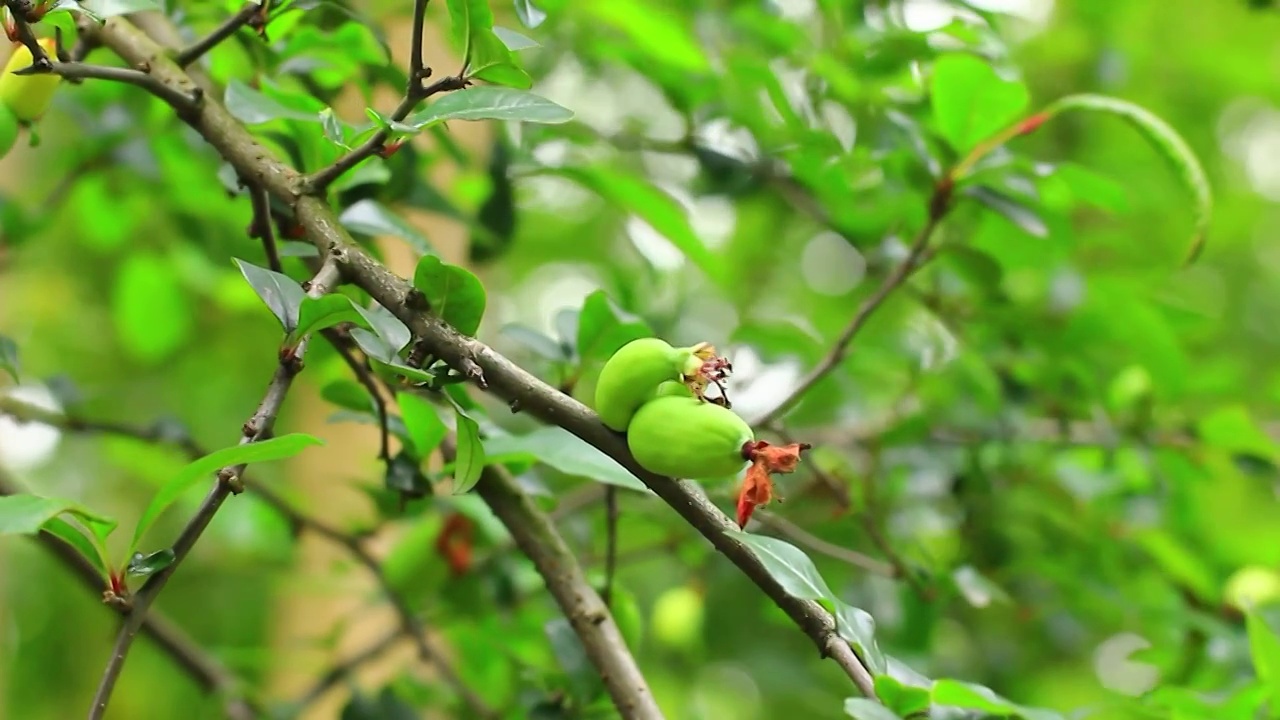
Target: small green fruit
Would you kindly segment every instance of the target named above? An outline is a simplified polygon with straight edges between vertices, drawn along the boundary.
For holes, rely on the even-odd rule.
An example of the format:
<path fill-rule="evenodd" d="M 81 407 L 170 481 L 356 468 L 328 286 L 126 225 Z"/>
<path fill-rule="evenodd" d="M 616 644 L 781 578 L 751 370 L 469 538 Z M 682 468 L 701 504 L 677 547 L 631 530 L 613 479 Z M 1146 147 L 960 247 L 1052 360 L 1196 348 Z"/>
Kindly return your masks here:
<path fill-rule="evenodd" d="M 603 367 L 597 380 L 595 396 L 595 409 L 606 426 L 618 432 L 625 431 L 637 409 L 653 396 L 655 389 L 665 381 L 674 381 L 697 374 L 703 363 L 699 353 L 706 353 L 705 346 L 677 348 L 658 338 L 641 338 L 628 343 L 613 354 Z"/>
<path fill-rule="evenodd" d="M 15 115 L 3 105 L 0 105 L 0 158 L 6 156 L 16 143 L 19 133 L 19 124 Z"/>
<path fill-rule="evenodd" d="M 696 646 L 703 628 L 704 612 L 704 600 L 701 594 L 691 587 L 679 586 L 670 589 L 661 594 L 654 604 L 651 621 L 654 634 L 659 641 L 669 646 L 684 648 L 691 648 Z"/>
<path fill-rule="evenodd" d="M 1261 566 L 1248 566 L 1238 570 L 1228 579 L 1223 592 L 1224 602 L 1229 606 L 1241 611 L 1280 602 L 1280 573 L 1273 569 Z"/>
<path fill-rule="evenodd" d="M 637 410 L 627 430 L 628 445 L 637 462 L 647 470 L 657 474 L 686 479 L 700 479 L 717 478 L 738 473 L 748 463 L 742 452 L 744 444 L 755 439 L 750 426 L 735 413 L 719 405 L 692 397 L 667 395 L 653 398 Z"/>

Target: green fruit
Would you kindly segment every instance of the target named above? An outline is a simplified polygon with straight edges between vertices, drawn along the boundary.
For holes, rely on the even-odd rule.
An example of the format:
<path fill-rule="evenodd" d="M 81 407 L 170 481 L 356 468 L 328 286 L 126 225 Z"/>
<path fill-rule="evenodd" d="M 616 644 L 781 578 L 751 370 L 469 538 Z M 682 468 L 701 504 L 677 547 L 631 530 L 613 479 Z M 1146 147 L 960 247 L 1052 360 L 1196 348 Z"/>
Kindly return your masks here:
<path fill-rule="evenodd" d="M 1223 595 L 1226 604 L 1241 611 L 1280 602 L 1280 575 L 1275 570 L 1260 566 L 1247 566 L 1236 571 L 1228 580 L 1224 588 Z"/>
<path fill-rule="evenodd" d="M 637 409 L 653 396 L 656 388 L 665 381 L 674 381 L 696 374 L 703 364 L 699 352 L 705 352 L 702 346 L 676 348 L 658 338 L 641 338 L 628 343 L 613 354 L 603 367 L 597 380 L 595 396 L 595 409 L 606 426 L 618 432 L 625 431 Z"/>
<path fill-rule="evenodd" d="M 679 478 L 694 479 L 716 478 L 736 474 L 747 464 L 742 446 L 755 438 L 750 426 L 734 412 L 716 404 L 689 397 L 668 395 L 653 398 L 636 412 L 627 430 L 628 445 L 634 457 L 641 466 L 653 473 Z"/>
<path fill-rule="evenodd" d="M 19 133 L 19 124 L 16 116 L 6 107 L 0 104 L 0 158 L 4 157 L 15 146 Z"/>
<path fill-rule="evenodd" d="M 704 616 L 704 600 L 702 595 L 692 588 L 685 586 L 670 588 L 660 595 L 654 605 L 651 619 L 654 634 L 658 640 L 669 646 L 688 648 L 695 647 L 702 631 Z"/>

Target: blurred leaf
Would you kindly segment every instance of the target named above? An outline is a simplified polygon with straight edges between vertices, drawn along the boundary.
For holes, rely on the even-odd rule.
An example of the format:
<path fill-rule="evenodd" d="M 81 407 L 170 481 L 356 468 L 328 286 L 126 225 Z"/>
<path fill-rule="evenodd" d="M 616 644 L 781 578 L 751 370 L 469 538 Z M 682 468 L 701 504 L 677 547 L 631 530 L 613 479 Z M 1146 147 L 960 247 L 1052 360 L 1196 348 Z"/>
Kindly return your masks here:
<path fill-rule="evenodd" d="M 568 178 L 599 194 L 610 203 L 620 206 L 643 220 L 673 243 L 685 256 L 714 280 L 724 275 L 720 264 L 695 232 L 683 207 L 672 197 L 640 177 L 601 166 L 588 167 L 565 167 L 546 171 Z"/>
<path fill-rule="evenodd" d="M 117 525 L 117 521 L 92 511 L 75 501 L 54 497 L 45 497 L 25 493 L 12 495 L 0 496 L 0 534 L 12 534 L 33 535 L 37 533 L 51 520 L 62 514 L 69 514 L 95 529 L 95 536 L 104 537 Z"/>
<path fill-rule="evenodd" d="M 934 704 L 951 706 L 1000 715 L 1017 715 L 1020 711 L 1019 707 L 1001 697 L 988 688 L 975 684 L 947 679 L 936 680 L 930 695 Z"/>
<path fill-rule="evenodd" d="M 601 289 L 588 294 L 577 317 L 576 347 L 580 361 L 606 360 L 621 347 L 632 340 L 652 336 L 653 332 L 641 319 L 622 310 Z"/>
<path fill-rule="evenodd" d="M 374 200 L 366 199 L 357 202 L 343 211 L 339 217 L 339 222 L 350 231 L 378 237 L 389 236 L 404 240 L 417 252 L 429 256 L 433 251 L 428 240 L 411 225 L 398 215 Z"/>
<path fill-rule="evenodd" d="M 506 463 L 521 460 L 535 460 L 546 464 L 566 474 L 647 493 L 647 488 L 631 473 L 610 457 L 566 430 L 555 426 L 545 426 L 526 434 L 500 436 L 487 439 L 485 443 L 486 463 Z"/>
<path fill-rule="evenodd" d="M 540 47 L 540 44 L 528 37 L 518 32 L 502 27 L 495 26 L 493 29 L 494 34 L 504 43 L 508 49 L 514 52 L 526 49 Z"/>
<path fill-rule="evenodd" d="M 79 553 L 93 564 L 105 582 L 108 577 L 108 569 L 109 561 L 101 544 L 81 529 L 60 517 L 52 517 L 44 522 L 42 529 L 63 540 L 76 549 Z"/>
<path fill-rule="evenodd" d="M 387 466 L 384 481 L 385 487 L 398 493 L 403 497 L 412 498 L 422 498 L 430 492 L 431 486 L 429 481 L 420 469 L 420 459 L 406 450 L 395 455 Z"/>
<path fill-rule="evenodd" d="M 483 286 L 476 276 L 462 267 L 444 263 L 437 256 L 425 256 L 418 262 L 413 279 L 414 286 L 425 295 L 432 311 L 461 334 L 473 337 L 480 325 L 486 307 L 486 294 Z"/>
<path fill-rule="evenodd" d="M 1186 262 L 1190 263 L 1198 258 L 1206 240 L 1213 209 L 1212 193 L 1206 174 L 1197 157 L 1180 134 L 1167 123 L 1147 110 L 1128 101 L 1106 96 L 1087 94 L 1078 94 L 1061 98 L 1046 108 L 1045 113 L 1051 116 L 1070 110 L 1084 110 L 1111 114 L 1123 118 L 1138 130 L 1176 170 L 1179 179 L 1193 198 L 1194 229 Z"/>
<path fill-rule="evenodd" d="M 952 579 L 961 594 L 970 605 L 977 608 L 985 608 L 995 602 L 1005 603 L 1011 602 L 1010 596 L 1002 588 L 980 573 L 977 569 L 970 565 L 964 565 L 952 571 Z"/>
<path fill-rule="evenodd" d="M 1246 613 L 1246 627 L 1249 643 L 1249 649 L 1255 671 L 1259 679 L 1268 687 L 1273 705 L 1280 699 L 1280 636 L 1277 632 L 1277 625 L 1265 611 L 1251 610 Z"/>
<path fill-rule="evenodd" d="M 352 323 L 372 330 L 368 322 L 347 296 L 339 294 L 328 294 L 318 297 L 304 296 L 299 309 L 297 326 L 289 335 L 289 342 L 295 343 L 305 336 L 342 323 Z"/>
<path fill-rule="evenodd" d="M 871 615 L 865 611 L 837 600 L 832 600 L 835 610 L 835 618 L 838 634 L 851 645 L 873 673 L 881 674 L 887 671 L 887 664 L 875 637 L 875 622 Z"/>
<path fill-rule="evenodd" d="M 338 406 L 358 412 L 373 413 L 376 408 L 367 389 L 357 382 L 349 379 L 336 379 L 326 384 L 321 390 L 322 398 Z"/>
<path fill-rule="evenodd" d="M 166 548 L 146 555 L 139 553 L 134 553 L 131 557 L 126 570 L 127 575 L 137 577 L 148 577 L 172 565 L 176 558 L 174 551 Z"/>
<path fill-rule="evenodd" d="M 166 359 L 187 343 L 193 330 L 193 314 L 188 296 L 176 277 L 176 269 L 155 254 L 138 252 L 128 256 L 116 276 L 111 300 L 114 325 L 127 354 L 147 364 L 156 364 Z"/>
<path fill-rule="evenodd" d="M 875 676 L 875 695 L 889 708 L 901 716 L 911 716 L 928 711 L 930 703 L 930 694 L 928 690 L 907 685 L 886 674 L 880 674 Z"/>
<path fill-rule="evenodd" d="M 163 9 L 155 0 L 80 0 L 80 6 L 95 16 L 103 19 L 136 12 L 154 11 Z"/>
<path fill-rule="evenodd" d="M 526 27 L 532 29 L 536 28 L 546 19 L 547 14 L 535 6 L 532 0 L 513 0 L 516 12 L 522 24 Z"/>
<path fill-rule="evenodd" d="M 567 677 L 572 694 L 580 703 L 586 703 L 600 695 L 604 687 L 599 675 L 590 661 L 579 637 L 566 618 L 556 618 L 546 623 L 544 630 L 549 641 L 557 662 Z"/>
<path fill-rule="evenodd" d="M 247 125 L 257 125 L 280 119 L 286 119 L 310 122 L 322 122 L 320 114 L 293 109 L 233 78 L 227 84 L 223 100 L 228 112 L 234 117 Z"/>
<path fill-rule="evenodd" d="M 233 258 L 246 280 L 279 321 L 286 333 L 292 332 L 298 325 L 299 309 L 306 295 L 300 284 L 286 275 L 248 263 L 237 258 Z"/>
<path fill-rule="evenodd" d="M 433 405 L 415 394 L 401 392 L 396 395 L 397 400 L 406 429 L 417 457 L 426 458 L 443 440 L 448 430 Z"/>
<path fill-rule="evenodd" d="M 985 186 L 966 186 L 961 193 L 975 199 L 988 208 L 1000 215 L 1025 232 L 1036 237 L 1047 237 L 1048 229 L 1042 218 L 1030 207 L 1009 195 Z"/>
<path fill-rule="evenodd" d="M 455 408 L 457 445 L 454 466 L 453 494 L 460 495 L 470 491 L 479 480 L 486 463 L 486 452 L 481 442 L 478 424 L 460 409 Z"/>
<path fill-rule="evenodd" d="M 564 347 L 556 340 L 544 334 L 526 326 L 514 323 L 503 326 L 500 333 L 534 352 L 545 359 L 556 361 L 563 361 L 569 359 Z"/>
<path fill-rule="evenodd" d="M 222 468 L 242 464 L 259 463 L 285 459 L 295 456 L 310 446 L 325 444 L 319 438 L 301 433 L 293 433 L 260 441 L 232 446 L 208 454 L 188 464 L 158 490 L 140 517 L 127 553 L 130 557 L 135 551 L 141 538 L 162 513 L 188 489 L 196 483 Z"/>
<path fill-rule="evenodd" d="M 520 121 L 547 124 L 565 123 L 574 118 L 573 112 L 541 96 L 521 90 L 503 87 L 477 86 L 445 95 L 405 120 L 405 124 L 420 130 L 451 120 L 475 121 L 488 120 Z"/>
<path fill-rule="evenodd" d="M 686 24 L 687 16 L 670 12 L 655 12 L 649 4 L 638 0 L 611 0 L 606 3 L 590 3 L 582 6 L 582 10 L 591 14 L 598 21 L 618 32 L 623 33 L 638 52 L 655 62 L 670 66 L 674 70 L 687 73 L 700 73 L 709 71 L 711 66 L 699 40 Z"/>
<path fill-rule="evenodd" d="M 21 366 L 16 342 L 4 335 L 0 335 L 0 370 L 3 370 L 12 377 L 15 382 L 20 382 L 20 372 Z"/>
<path fill-rule="evenodd" d="M 990 65 L 977 57 L 966 53 L 949 53 L 939 57 L 934 66 L 931 84 L 933 116 L 940 132 L 958 152 L 965 153 L 971 150 L 980 142 L 1010 125 L 1026 109 L 1030 100 L 1028 91 L 1022 83 L 1003 79 L 997 75 Z"/>
<path fill-rule="evenodd" d="M 878 702 L 863 698 L 856 697 L 846 699 L 844 705 L 845 713 L 856 720 L 902 720 L 901 716 Z"/>

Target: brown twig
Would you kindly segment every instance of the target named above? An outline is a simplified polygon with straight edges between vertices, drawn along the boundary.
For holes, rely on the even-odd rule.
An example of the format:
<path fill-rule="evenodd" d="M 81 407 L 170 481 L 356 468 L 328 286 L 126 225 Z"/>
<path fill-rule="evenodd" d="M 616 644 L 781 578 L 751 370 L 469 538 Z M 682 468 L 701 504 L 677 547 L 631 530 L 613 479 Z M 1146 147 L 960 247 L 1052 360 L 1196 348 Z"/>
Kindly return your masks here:
<path fill-rule="evenodd" d="M 29 23 L 37 19 L 29 14 L 34 7 L 29 0 L 4 0 L 4 6 L 8 8 L 11 17 L 19 40 L 30 52 L 33 58 L 32 67 L 41 72 L 46 71 L 51 67 L 51 61 L 44 49 L 39 43 Z"/>
<path fill-rule="evenodd" d="M 333 687 L 360 667 L 379 658 L 397 644 L 403 637 L 399 629 L 395 629 L 373 642 L 368 647 L 345 660 L 336 663 L 323 673 L 311 688 L 292 704 L 295 710 L 300 710 L 314 703 Z"/>
<path fill-rule="evenodd" d="M 222 695 L 226 698 L 224 710 L 229 720 L 250 720 L 264 715 L 263 710 L 242 695 L 242 682 L 190 638 L 174 623 L 158 611 L 153 611 L 143 620 L 140 633 L 151 639 L 195 681 L 206 693 Z M 95 596 L 103 591 L 103 578 L 98 568 L 77 550 L 60 538 L 42 530 L 35 539 L 68 567 Z M 14 495 L 23 491 L 9 478 L 0 472 L 0 495 Z"/>
<path fill-rule="evenodd" d="M 250 23 L 254 18 L 264 15 L 267 11 L 270 3 L 247 2 L 236 14 L 227 19 L 206 36 L 179 52 L 175 56 L 175 62 L 181 67 L 186 67 L 199 59 L 218 45 L 233 35 L 242 27 Z"/>
<path fill-rule="evenodd" d="M 99 720 L 103 717 L 133 641 L 145 620 L 147 613 L 157 596 L 193 547 L 227 498 L 243 488 L 241 477 L 245 464 L 220 469 L 216 482 L 195 514 L 180 533 L 173 546 L 174 560 L 170 565 L 151 576 L 131 598 L 131 607 L 125 617 L 92 703 L 88 720 Z M 260 405 L 243 427 L 241 444 L 248 444 L 269 436 L 285 397 L 301 367 L 301 363 L 308 341 L 304 339 L 289 356 L 283 356 Z M 341 276 L 336 256 L 331 257 L 309 283 L 308 294 L 315 297 L 325 294 L 339 282 Z"/>
<path fill-rule="evenodd" d="M 270 200 L 265 190 L 258 186 L 252 185 L 248 188 L 252 207 L 252 216 L 249 235 L 260 239 L 262 243 L 266 260 L 270 269 L 276 272 L 283 272 L 283 268 L 280 258 L 270 211 Z"/>

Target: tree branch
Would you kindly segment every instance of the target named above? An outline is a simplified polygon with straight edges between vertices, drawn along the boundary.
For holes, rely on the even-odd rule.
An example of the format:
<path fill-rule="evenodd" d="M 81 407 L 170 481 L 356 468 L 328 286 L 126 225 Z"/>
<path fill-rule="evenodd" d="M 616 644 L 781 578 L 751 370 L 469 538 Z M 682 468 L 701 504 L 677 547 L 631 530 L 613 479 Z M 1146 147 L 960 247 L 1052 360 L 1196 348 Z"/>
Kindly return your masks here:
<path fill-rule="evenodd" d="M 147 612 L 159 593 L 198 540 L 228 496 L 243 489 L 240 477 L 246 464 L 236 466 L 224 468 L 217 473 L 217 481 L 195 514 L 181 532 L 173 547 L 174 559 L 170 565 L 153 575 L 134 595 L 94 698 L 88 720 L 99 720 L 103 717 L 133 641 L 146 618 Z M 304 339 L 290 356 L 283 357 L 259 406 L 244 427 L 241 444 L 251 443 L 269 436 L 284 399 L 294 379 L 301 369 L 301 361 L 309 341 Z M 310 282 L 307 292 L 312 298 L 325 294 L 340 281 L 340 273 L 335 252 Z"/>
<path fill-rule="evenodd" d="M 32 67 L 41 72 L 47 71 L 52 64 L 45 50 L 39 43 L 29 23 L 33 18 L 29 17 L 28 13 L 32 8 L 31 2 L 22 0 L 4 0 L 4 6 L 8 8 L 10 15 L 13 20 L 18 39 L 30 52 L 33 58 Z"/>
<path fill-rule="evenodd" d="M 646 472 L 632 459 L 623 437 L 607 429 L 589 408 L 556 390 L 475 339 L 462 336 L 433 316 L 416 311 L 405 301 L 411 286 L 355 245 L 325 200 L 315 196 L 299 196 L 299 175 L 263 146 L 217 102 L 207 97 L 197 111 L 183 118 L 239 172 L 258 179 L 276 197 L 293 205 L 309 240 L 323 251 L 338 248 L 345 252 L 344 264 L 348 277 L 409 326 L 434 354 L 456 369 L 475 369 L 469 380 L 507 402 L 515 402 L 542 421 L 559 425 L 618 461 L 672 507 L 763 590 L 810 637 L 823 655 L 834 659 L 865 695 L 874 695 L 872 675 L 861 663 L 849 645 L 835 633 L 833 618 L 820 604 L 791 596 L 750 549 L 733 537 L 738 528 L 729 518 L 685 483 Z M 162 49 L 132 24 L 113 17 L 100 30 L 102 43 L 131 63 L 159 55 Z M 170 86 L 181 88 L 193 86 L 191 78 L 161 56 L 151 67 L 151 74 Z"/>
<path fill-rule="evenodd" d="M 428 636 L 427 630 L 391 583 L 378 560 L 368 550 L 360 539 L 323 521 L 300 512 L 276 492 L 265 485 L 244 476 L 242 483 L 286 519 L 291 527 L 311 532 L 343 548 L 372 575 L 381 590 L 387 597 L 397 615 L 400 634 L 410 638 L 423 662 L 435 666 L 442 679 L 452 687 L 471 710 L 471 717 L 492 719 L 497 714 L 462 678 Z M 189 437 L 165 438 L 155 431 L 122 424 L 89 421 L 73 418 L 0 394 L 0 415 L 8 415 L 22 422 L 36 422 L 70 431 L 94 432 L 131 438 L 150 443 L 169 442 L 178 446 L 192 459 L 203 457 L 208 453 Z M 0 484 L 0 494 L 6 494 Z"/>
<path fill-rule="evenodd" d="M 589 583 L 572 552 L 550 521 L 502 468 L 490 464 L 483 471 L 475 490 L 508 529 L 519 548 L 533 563 L 583 645 L 588 657 L 596 668 L 621 716 L 627 720 L 660 720 L 664 717 L 605 603 Z M 440 449 L 447 463 L 455 458 L 454 438 L 446 438 Z"/>
<path fill-rule="evenodd" d="M 261 239 L 266 260 L 270 269 L 276 272 L 283 272 L 270 211 L 270 203 L 268 193 L 259 186 L 249 185 L 249 192 L 252 208 L 252 216 L 249 235 Z"/>
<path fill-rule="evenodd" d="M 150 638 L 189 676 L 207 693 L 226 696 L 224 710 L 229 720 L 251 720 L 265 713 L 241 695 L 242 682 L 192 640 L 173 622 L 156 611 L 146 617 L 141 627 L 141 633 Z M 79 580 L 95 595 L 104 590 L 102 573 L 77 550 L 60 538 L 42 530 L 35 539 L 72 571 Z M 5 474 L 0 473 L 0 496 L 19 494 L 24 491 Z"/>
<path fill-rule="evenodd" d="M 261 6 L 256 2 L 247 2 L 236 14 L 226 20 L 209 34 L 176 54 L 175 61 L 180 67 L 187 67 L 227 39 L 257 16 L 264 16 L 269 8 L 269 2 L 264 2 Z"/>
<path fill-rule="evenodd" d="M 339 682 L 353 673 L 360 667 L 379 658 L 398 643 L 403 635 L 398 628 L 388 633 L 361 651 L 346 660 L 336 663 L 321 675 L 314 686 L 293 703 L 293 709 L 299 711 L 315 702 Z"/>
<path fill-rule="evenodd" d="M 55 74 L 69 80 L 97 79 L 130 84 L 146 90 L 169 104 L 181 112 L 189 112 L 199 104 L 203 93 L 197 88 L 187 92 L 180 91 L 161 83 L 147 73 L 138 70 L 74 62 L 51 62 L 47 69 L 41 69 L 36 64 L 14 72 L 15 75 L 30 75 L 48 73 Z"/>
<path fill-rule="evenodd" d="M 782 401 L 751 423 L 757 426 L 767 426 L 779 419 L 796 404 L 818 383 L 839 366 L 859 332 L 863 329 L 869 319 L 894 291 L 904 283 L 927 259 L 926 251 L 930 240 L 945 213 L 945 199 L 940 206 L 937 197 L 939 190 L 930 205 L 942 208 L 936 212 L 931 211 L 928 220 L 915 237 L 904 260 L 886 277 L 873 293 L 862 302 L 827 354 L 797 385 Z"/>

